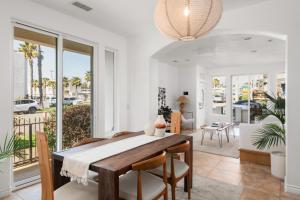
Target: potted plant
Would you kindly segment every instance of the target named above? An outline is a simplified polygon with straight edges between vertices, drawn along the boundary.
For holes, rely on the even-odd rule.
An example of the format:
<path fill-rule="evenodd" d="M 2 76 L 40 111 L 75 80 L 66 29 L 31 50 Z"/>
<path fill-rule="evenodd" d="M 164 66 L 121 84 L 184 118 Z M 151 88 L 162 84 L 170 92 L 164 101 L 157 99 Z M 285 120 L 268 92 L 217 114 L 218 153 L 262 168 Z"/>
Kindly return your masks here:
<path fill-rule="evenodd" d="M 164 118 L 166 122 L 171 123 L 171 117 L 172 109 L 167 106 L 161 106 L 158 111 L 158 115 L 163 115 Z"/>
<path fill-rule="evenodd" d="M 20 152 L 20 149 L 22 149 L 22 141 L 19 139 L 14 135 L 9 138 L 9 137 L 7 134 L 5 138 L 3 144 L 0 144 L 0 163 L 4 162 L 7 159 L 14 155 L 15 155 L 20 158 L 24 157 L 23 156 Z"/>
<path fill-rule="evenodd" d="M 257 119 L 261 121 L 261 120 L 265 119 L 270 116 L 272 116 L 278 119 L 278 123 L 268 123 L 264 125 L 261 129 L 259 129 L 253 139 L 253 143 L 259 150 L 265 149 L 269 149 L 272 147 L 276 147 L 280 145 L 285 145 L 286 140 L 285 123 L 285 99 L 281 97 L 272 96 L 265 93 L 266 97 L 268 100 L 268 104 L 263 106 L 262 113 Z M 275 151 L 271 153 L 271 171 L 272 175 L 281 179 L 284 179 L 285 173 L 285 152 Z"/>
<path fill-rule="evenodd" d="M 166 122 L 163 116 L 164 115 L 158 115 L 158 116 L 155 122 L 155 134 L 153 135 L 157 136 L 162 137 L 165 135 L 166 129 Z"/>

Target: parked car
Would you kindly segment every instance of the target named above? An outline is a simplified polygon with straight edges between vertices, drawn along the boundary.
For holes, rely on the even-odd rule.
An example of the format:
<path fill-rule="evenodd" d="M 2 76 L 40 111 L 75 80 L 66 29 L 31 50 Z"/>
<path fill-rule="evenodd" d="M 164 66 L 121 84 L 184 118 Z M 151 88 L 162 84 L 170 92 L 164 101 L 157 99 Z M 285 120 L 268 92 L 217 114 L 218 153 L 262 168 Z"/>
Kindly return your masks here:
<path fill-rule="evenodd" d="M 243 107 L 247 108 L 248 106 L 248 100 L 240 100 L 236 102 L 233 104 L 233 107 L 238 107 L 245 108 Z M 250 100 L 250 108 L 261 109 L 262 107 L 263 106 L 259 103 L 252 100 Z"/>
<path fill-rule="evenodd" d="M 36 113 L 36 111 L 40 108 L 38 102 L 36 100 L 28 99 L 23 99 L 21 100 L 16 100 L 14 103 L 14 112 L 17 113 L 21 112 L 28 113 L 32 113 L 30 114 Z"/>
<path fill-rule="evenodd" d="M 77 105 L 83 102 L 82 101 L 82 100 L 79 99 L 75 97 L 68 97 L 64 98 L 63 104 L 66 105 Z"/>
<path fill-rule="evenodd" d="M 53 97 L 49 98 L 49 103 L 51 107 L 56 106 L 56 97 Z"/>

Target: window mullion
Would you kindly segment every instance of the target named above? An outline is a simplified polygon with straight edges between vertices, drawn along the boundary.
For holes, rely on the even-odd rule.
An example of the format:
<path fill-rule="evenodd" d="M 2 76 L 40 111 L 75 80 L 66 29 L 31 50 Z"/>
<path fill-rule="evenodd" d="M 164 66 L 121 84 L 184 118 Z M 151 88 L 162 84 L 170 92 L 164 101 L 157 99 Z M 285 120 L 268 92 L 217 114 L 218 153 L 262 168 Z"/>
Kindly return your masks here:
<path fill-rule="evenodd" d="M 62 149 L 62 126 L 63 114 L 62 116 L 63 108 L 63 39 L 62 35 L 59 35 L 57 43 L 57 72 L 56 77 L 57 75 L 57 103 L 56 101 L 57 109 L 57 121 L 56 119 L 57 125 L 57 135 L 56 140 L 57 138 L 57 143 L 56 147 L 57 151 L 63 150 Z"/>

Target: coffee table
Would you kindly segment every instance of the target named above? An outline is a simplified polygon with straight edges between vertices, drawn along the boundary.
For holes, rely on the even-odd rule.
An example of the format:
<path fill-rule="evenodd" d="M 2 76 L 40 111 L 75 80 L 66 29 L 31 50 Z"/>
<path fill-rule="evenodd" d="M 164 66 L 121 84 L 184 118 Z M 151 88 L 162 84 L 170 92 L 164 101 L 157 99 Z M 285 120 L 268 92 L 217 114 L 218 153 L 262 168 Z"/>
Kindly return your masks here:
<path fill-rule="evenodd" d="M 229 142 L 229 135 L 230 129 L 233 129 L 233 124 L 231 123 L 226 123 L 221 127 L 209 126 L 205 126 L 201 128 L 202 130 L 202 134 L 201 145 L 203 145 L 203 143 L 204 137 L 206 133 L 210 133 L 210 138 L 212 141 L 213 134 L 216 133 L 218 137 L 219 143 L 220 148 L 222 148 L 223 143 L 222 139 L 224 131 L 227 139 L 228 144 Z M 235 133 L 234 136 L 235 138 Z"/>

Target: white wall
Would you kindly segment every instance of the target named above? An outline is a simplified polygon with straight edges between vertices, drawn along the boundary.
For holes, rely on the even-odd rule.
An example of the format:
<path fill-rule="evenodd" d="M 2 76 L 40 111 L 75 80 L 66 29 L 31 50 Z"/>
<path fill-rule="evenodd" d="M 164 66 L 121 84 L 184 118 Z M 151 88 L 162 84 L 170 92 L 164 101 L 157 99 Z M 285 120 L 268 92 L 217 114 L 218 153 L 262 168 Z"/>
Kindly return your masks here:
<path fill-rule="evenodd" d="M 196 90 L 196 98 L 195 103 L 196 103 L 195 107 L 196 117 L 196 129 L 200 129 L 203 125 L 207 124 L 206 114 L 207 112 L 207 102 L 206 98 L 208 95 L 209 88 L 208 87 L 208 82 L 207 77 L 208 79 L 207 73 L 207 69 L 198 65 L 197 66 Z M 199 103 L 203 103 L 202 108 L 200 107 Z M 202 92 L 203 89 L 203 94 Z"/>
<path fill-rule="evenodd" d="M 207 72 L 205 68 L 201 67 L 198 65 L 191 65 L 187 66 L 182 66 L 178 67 L 178 94 L 182 96 L 184 91 L 185 91 L 189 92 L 187 97 L 189 101 L 185 108 L 185 112 L 192 112 L 192 116 L 191 113 L 186 113 L 185 115 L 186 118 L 193 118 L 194 120 L 193 128 L 199 128 L 206 123 L 205 115 L 206 105 L 206 99 L 204 102 L 204 107 L 200 110 L 198 104 L 200 100 L 200 94 L 201 92 L 200 87 L 204 87 L 204 98 L 207 94 L 206 87 L 206 75 L 205 75 Z"/>
<path fill-rule="evenodd" d="M 196 83 L 197 73 L 197 69 L 195 66 L 185 67 L 181 66 L 179 69 L 178 86 L 179 94 L 183 96 L 183 92 L 186 91 L 188 92 L 188 96 L 186 97 L 190 100 L 189 101 L 185 107 L 185 111 L 188 112 L 193 112 L 195 116 L 196 100 Z"/>
<path fill-rule="evenodd" d="M 178 67 L 152 59 L 151 61 L 150 72 L 150 96 L 149 94 L 150 100 L 150 120 L 154 120 L 157 115 L 158 107 L 158 97 L 157 99 L 158 91 L 158 87 L 161 87 L 166 88 L 166 105 L 170 107 L 172 110 L 177 109 L 178 111 L 178 107 L 176 101 L 178 97 L 179 93 L 178 92 Z"/>
<path fill-rule="evenodd" d="M 12 46 L 13 32 L 11 23 L 12 19 L 18 19 L 28 23 L 54 31 L 84 39 L 97 43 L 98 49 L 98 64 L 95 68 L 95 93 L 97 109 L 95 112 L 96 116 L 97 134 L 100 135 L 104 132 L 104 121 L 105 117 L 103 111 L 105 106 L 104 99 L 105 74 L 104 69 L 105 62 L 104 55 L 104 49 L 107 47 L 118 50 L 118 61 L 119 69 L 118 74 L 120 94 L 123 98 L 118 101 L 120 121 L 120 129 L 127 129 L 127 67 L 127 46 L 126 39 L 120 36 L 78 20 L 69 16 L 63 14 L 56 11 L 25 0 L 3 0 L 0 9 L 0 58 L 1 62 L 0 71 L 0 89 L 1 93 L 0 114 L 0 139 L 1 143 L 5 134 L 12 132 L 12 113 L 13 89 Z M 0 174 L 0 195 L 8 191 L 11 181 L 8 177 L 10 176 L 7 169 L 9 167 L 8 163 L 4 163 L 5 167 L 0 166 L 4 173 Z"/>
<path fill-rule="evenodd" d="M 300 33 L 300 19 L 299 14 L 300 0 L 269 0 L 247 7 L 228 11 L 224 13 L 222 19 L 214 31 L 209 34 L 227 33 L 231 32 L 240 33 L 249 33 L 249 31 L 267 32 L 276 34 L 277 33 L 288 37 L 287 76 L 288 78 L 287 93 L 287 173 L 285 185 L 288 191 L 300 192 L 300 174 L 298 173 L 300 164 L 300 156 L 299 158 L 300 147 L 299 143 L 300 137 L 298 122 L 298 118 L 300 110 L 299 97 L 299 89 L 300 81 L 299 77 L 300 67 L 299 51 L 300 41 L 299 37 Z M 149 116 L 149 71 L 150 57 L 159 50 L 172 42 L 158 32 L 153 25 L 153 31 L 130 39 L 128 43 L 129 55 L 128 66 L 131 73 L 129 76 L 130 82 L 129 116 L 130 122 L 130 128 L 134 130 L 143 127 Z"/>
<path fill-rule="evenodd" d="M 247 65 L 229 68 L 222 68 L 222 66 L 207 70 L 208 76 L 208 92 L 206 96 L 207 107 L 206 118 L 209 124 L 216 121 L 231 122 L 232 97 L 231 96 L 232 90 L 231 83 L 231 77 L 235 75 L 243 75 L 268 74 L 268 85 L 269 93 L 275 93 L 276 89 L 276 75 L 285 72 L 285 63 L 275 63 L 273 64 L 269 64 L 250 66 Z M 226 76 L 226 100 L 225 115 L 215 114 L 212 111 L 212 76 Z"/>
<path fill-rule="evenodd" d="M 205 79 L 200 79 L 200 75 L 206 73 L 205 69 L 198 66 L 188 66 L 172 65 L 161 62 L 155 59 L 151 59 L 150 67 L 149 71 L 150 75 L 149 81 L 150 89 L 150 95 L 149 93 L 150 103 L 149 109 L 150 115 L 150 119 L 153 120 L 157 114 L 158 105 L 157 98 L 158 91 L 158 87 L 162 87 L 166 88 L 166 102 L 168 106 L 172 108 L 172 110 L 180 110 L 177 102 L 177 98 L 182 95 L 185 90 L 189 93 L 187 97 L 189 101 L 185 108 L 186 114 L 184 115 L 188 118 L 195 118 L 194 128 L 200 128 L 205 122 L 205 106 L 202 110 L 197 109 L 197 102 L 199 102 L 199 99 L 197 99 L 197 95 L 199 95 L 200 91 L 200 84 L 204 84 L 203 87 L 205 87 L 206 83 Z M 189 113 L 192 112 L 193 116 Z"/>
<path fill-rule="evenodd" d="M 129 106 L 128 104 L 129 111 L 128 115 L 129 121 L 129 130 L 136 131 L 143 130 L 145 124 L 149 121 L 151 116 L 150 112 L 151 108 L 151 102 L 150 91 L 150 78 L 151 76 L 150 71 L 152 63 L 152 55 L 162 47 L 157 46 L 157 42 L 156 38 L 152 38 L 150 32 L 149 35 L 145 35 L 133 37 L 128 39 L 128 67 L 129 71 L 128 75 L 128 84 L 130 87 L 128 98 Z M 163 38 L 159 37 L 158 39 L 160 44 L 165 45 L 168 43 Z"/>

